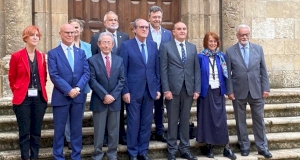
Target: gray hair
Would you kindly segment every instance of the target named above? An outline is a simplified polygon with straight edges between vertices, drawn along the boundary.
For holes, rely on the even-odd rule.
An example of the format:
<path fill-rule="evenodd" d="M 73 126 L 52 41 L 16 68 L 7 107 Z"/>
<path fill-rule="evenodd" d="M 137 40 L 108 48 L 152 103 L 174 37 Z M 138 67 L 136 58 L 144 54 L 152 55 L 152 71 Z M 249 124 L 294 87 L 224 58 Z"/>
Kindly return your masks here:
<path fill-rule="evenodd" d="M 107 12 L 104 16 L 104 21 L 108 20 L 107 19 L 107 15 L 109 14 L 113 14 L 117 16 L 118 18 L 118 16 L 115 12 L 111 11 Z"/>
<path fill-rule="evenodd" d="M 237 26 L 236 29 L 236 33 L 238 33 L 240 28 L 246 28 L 250 31 L 249 32 L 251 31 L 249 26 L 245 24 L 241 24 Z"/>
<path fill-rule="evenodd" d="M 83 20 L 75 19 L 71 19 L 70 21 L 69 19 L 69 24 L 73 22 L 77 22 L 80 26 L 80 27 L 83 31 L 84 28 L 84 25 L 82 21 Z"/>
<path fill-rule="evenodd" d="M 163 11 L 161 7 L 157 6 L 151 6 L 149 10 L 148 16 L 151 16 L 149 15 L 153 12 L 154 13 L 160 11 L 163 15 Z"/>
<path fill-rule="evenodd" d="M 101 42 L 102 37 L 105 36 L 110 36 L 113 43 L 114 45 L 114 38 L 112 34 L 108 32 L 103 32 L 99 35 L 98 40 L 98 42 Z"/>
<path fill-rule="evenodd" d="M 140 18 L 139 18 L 135 20 L 133 24 L 133 27 L 136 28 L 137 28 L 137 24 L 139 20 L 143 20 Z"/>

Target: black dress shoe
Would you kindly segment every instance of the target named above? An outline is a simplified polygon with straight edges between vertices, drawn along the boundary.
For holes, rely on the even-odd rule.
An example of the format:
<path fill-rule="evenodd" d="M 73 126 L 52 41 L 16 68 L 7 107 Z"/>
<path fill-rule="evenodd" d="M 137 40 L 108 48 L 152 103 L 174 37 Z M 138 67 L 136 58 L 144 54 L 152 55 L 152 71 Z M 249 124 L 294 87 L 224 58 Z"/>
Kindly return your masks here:
<path fill-rule="evenodd" d="M 125 136 L 124 138 L 123 136 L 119 138 L 119 144 L 123 145 L 127 145 L 127 141 Z"/>
<path fill-rule="evenodd" d="M 232 160 L 235 160 L 236 158 L 235 154 L 233 153 L 231 149 L 225 147 L 223 151 L 223 156 L 226 157 L 227 157 Z"/>
<path fill-rule="evenodd" d="M 241 155 L 244 156 L 248 156 L 249 154 L 249 150 L 241 150 Z"/>
<path fill-rule="evenodd" d="M 148 156 L 147 154 L 143 154 L 145 155 L 140 155 L 138 156 L 138 160 L 151 160 Z"/>
<path fill-rule="evenodd" d="M 137 157 L 133 156 L 129 156 L 129 160 L 138 160 Z"/>
<path fill-rule="evenodd" d="M 72 146 L 70 142 L 67 142 L 68 149 L 71 150 L 72 150 Z"/>
<path fill-rule="evenodd" d="M 262 155 L 266 158 L 272 158 L 272 154 L 267 150 L 263 150 L 265 151 L 259 151 L 258 154 L 261 155 Z"/>
<path fill-rule="evenodd" d="M 206 156 L 209 158 L 214 158 L 213 148 L 212 145 L 208 144 L 206 147 L 207 147 Z"/>
<path fill-rule="evenodd" d="M 176 160 L 175 154 L 168 154 L 168 160 Z"/>
<path fill-rule="evenodd" d="M 160 135 L 156 134 L 155 136 L 155 140 L 163 142 L 167 142 L 167 139 L 164 134 Z"/>
<path fill-rule="evenodd" d="M 197 160 L 197 157 L 194 156 L 188 151 L 186 152 L 182 154 L 181 153 L 181 158 L 187 159 L 190 160 Z"/>

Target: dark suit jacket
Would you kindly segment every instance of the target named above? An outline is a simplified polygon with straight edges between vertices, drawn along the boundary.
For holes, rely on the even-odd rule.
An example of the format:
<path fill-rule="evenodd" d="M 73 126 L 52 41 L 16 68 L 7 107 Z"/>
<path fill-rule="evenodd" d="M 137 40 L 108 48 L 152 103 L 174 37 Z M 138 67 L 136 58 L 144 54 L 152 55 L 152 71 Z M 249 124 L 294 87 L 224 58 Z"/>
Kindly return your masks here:
<path fill-rule="evenodd" d="M 201 92 L 200 96 L 202 97 L 206 97 L 209 87 L 209 74 L 210 68 L 209 57 L 202 54 L 198 54 L 200 68 L 201 86 Z M 215 57 L 218 74 L 218 76 L 220 84 L 220 90 L 221 90 L 220 94 L 222 95 L 226 94 L 226 78 L 223 73 L 223 70 L 220 64 L 220 58 L 217 56 Z M 225 54 L 222 54 L 224 57 L 225 59 Z"/>
<path fill-rule="evenodd" d="M 100 33 L 95 33 L 91 38 L 90 45 L 91 43 L 91 47 L 92 55 L 94 55 L 98 53 L 101 53 L 101 51 L 97 44 Z M 120 52 L 120 47 L 123 42 L 127 40 L 129 40 L 129 36 L 128 34 L 123 32 L 117 31 L 117 41 L 118 39 L 117 45 L 118 45 L 117 49 L 117 53 L 113 53 L 119 55 L 121 54 L 119 54 Z"/>
<path fill-rule="evenodd" d="M 9 64 L 8 78 L 10 83 L 9 83 L 11 91 L 12 91 L 13 95 L 12 103 L 16 105 L 20 105 L 24 100 L 27 94 L 31 76 L 30 73 L 30 68 L 27 53 L 26 48 L 24 48 L 12 54 L 11 57 Z M 38 71 L 42 93 L 44 100 L 46 101 L 48 100 L 45 86 L 46 86 L 47 69 L 46 66 L 46 59 L 44 54 L 37 50 L 36 51 L 36 58 L 38 67 Z"/>
<path fill-rule="evenodd" d="M 165 43 L 161 46 L 159 54 L 160 54 L 160 66 L 161 74 L 162 88 L 163 92 L 170 91 L 175 95 L 179 94 L 182 88 L 184 81 L 185 83 L 186 89 L 189 96 L 193 96 L 194 91 L 200 93 L 200 74 L 199 59 L 198 61 L 196 46 L 193 44 L 186 41 L 186 50 L 187 58 L 185 64 L 183 64 L 174 39 L 173 40 Z"/>
<path fill-rule="evenodd" d="M 264 53 L 262 47 L 258 45 L 251 43 L 249 45 L 249 63 L 247 68 L 243 58 L 241 54 L 240 49 L 238 43 L 226 49 L 226 60 L 228 72 L 228 78 L 226 83 L 227 87 L 227 94 L 231 94 L 234 93 L 236 99 L 245 99 L 249 93 L 249 91 L 253 99 L 257 99 L 262 97 L 263 91 L 270 91 L 270 85 L 264 58 Z"/>
<path fill-rule="evenodd" d="M 172 40 L 172 35 L 171 31 L 168 30 L 162 27 L 161 26 L 161 31 L 162 33 L 160 47 L 161 47 L 163 43 L 167 42 Z M 152 40 L 153 42 L 153 38 L 150 29 L 147 37 L 147 40 Z"/>
<path fill-rule="evenodd" d="M 88 82 L 90 77 L 90 72 L 88 63 L 84 51 L 74 46 L 73 48 L 74 54 L 74 72 L 72 72 L 71 66 L 70 66 L 66 56 L 60 44 L 59 46 L 53 49 L 48 52 L 48 67 L 50 78 L 54 86 L 52 94 L 52 98 L 51 102 L 52 106 L 61 106 L 71 104 L 72 100 L 77 103 L 84 103 L 86 99 L 83 90 L 85 86 Z M 68 94 L 72 88 L 76 87 L 76 86 L 80 88 L 81 93 L 73 99 L 68 96 Z"/>
<path fill-rule="evenodd" d="M 117 55 L 111 54 L 111 71 L 110 78 L 108 78 L 108 77 L 104 61 L 101 54 L 97 54 L 92 56 L 92 57 L 88 59 L 89 64 L 91 73 L 91 77 L 89 83 L 90 86 L 92 90 L 92 93 L 90 105 L 90 110 L 92 111 L 96 111 L 100 112 L 104 111 L 107 107 L 112 111 L 119 111 L 121 108 L 121 92 L 123 88 L 125 81 L 124 74 L 124 70 L 123 59 Z M 112 95 L 115 99 L 113 103 L 108 105 L 103 103 L 104 97 L 108 94 Z"/>
<path fill-rule="evenodd" d="M 122 94 L 130 93 L 131 99 L 137 99 L 142 97 L 147 85 L 152 98 L 155 99 L 157 91 L 160 91 L 160 83 L 159 64 L 159 60 L 157 46 L 155 42 L 148 40 L 147 39 L 146 43 L 148 51 L 148 60 L 146 65 L 144 61 L 140 50 L 137 42 L 135 38 L 134 38 L 127 41 L 123 42 L 120 48 L 120 55 L 123 59 L 125 71 L 125 85 L 123 89 Z"/>

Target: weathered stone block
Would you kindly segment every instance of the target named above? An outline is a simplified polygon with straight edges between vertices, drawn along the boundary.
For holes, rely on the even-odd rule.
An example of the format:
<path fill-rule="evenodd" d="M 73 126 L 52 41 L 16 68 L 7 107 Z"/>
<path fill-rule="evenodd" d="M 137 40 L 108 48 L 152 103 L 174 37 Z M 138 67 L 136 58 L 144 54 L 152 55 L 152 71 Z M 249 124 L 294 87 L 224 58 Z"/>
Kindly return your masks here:
<path fill-rule="evenodd" d="M 294 19 L 292 18 L 276 18 L 275 21 L 275 38 L 286 38 L 293 39 L 294 37 Z"/>
<path fill-rule="evenodd" d="M 5 26 L 5 15 L 4 11 L 0 11 L 0 35 L 4 35 L 5 33 L 5 28 L 4 30 Z"/>
<path fill-rule="evenodd" d="M 263 48 L 264 54 L 267 55 L 281 55 L 285 53 L 285 47 L 284 43 L 285 44 L 283 40 L 279 39 L 251 39 L 250 41 L 254 43 L 256 43 L 262 46 Z"/>
<path fill-rule="evenodd" d="M 296 19 L 294 20 L 295 22 L 295 28 L 294 26 L 295 30 L 295 39 L 300 39 L 300 19 Z"/>
<path fill-rule="evenodd" d="M 293 68 L 293 62 L 292 64 L 294 56 L 295 55 L 275 55 L 277 56 L 273 56 L 272 61 L 272 68 L 269 68 L 273 71 L 274 70 L 281 70 L 285 71 L 287 70 L 291 71 L 295 68 Z"/>
<path fill-rule="evenodd" d="M 289 55 L 300 55 L 300 39 L 286 39 L 285 41 L 284 39 L 284 44 L 285 50 L 284 54 Z"/>
<path fill-rule="evenodd" d="M 266 17 L 266 2 L 264 1 L 245 1 L 245 17 L 248 18 L 256 17 L 257 18 L 261 17 L 262 18 Z"/>
<path fill-rule="evenodd" d="M 57 13 L 62 14 L 68 14 L 68 1 L 64 0 L 65 1 L 59 0 L 51 0 L 51 6 L 53 15 L 54 14 L 59 14 Z"/>
<path fill-rule="evenodd" d="M 51 15 L 52 21 L 52 35 L 57 36 L 55 35 L 59 35 L 60 26 L 66 23 L 68 23 L 68 15 L 66 14 L 53 14 Z"/>
<path fill-rule="evenodd" d="M 252 24 L 252 28 L 251 35 L 252 33 L 252 38 L 259 39 L 263 39 L 263 38 L 267 39 L 271 39 L 275 38 L 275 23 L 273 18 L 253 18 Z"/>

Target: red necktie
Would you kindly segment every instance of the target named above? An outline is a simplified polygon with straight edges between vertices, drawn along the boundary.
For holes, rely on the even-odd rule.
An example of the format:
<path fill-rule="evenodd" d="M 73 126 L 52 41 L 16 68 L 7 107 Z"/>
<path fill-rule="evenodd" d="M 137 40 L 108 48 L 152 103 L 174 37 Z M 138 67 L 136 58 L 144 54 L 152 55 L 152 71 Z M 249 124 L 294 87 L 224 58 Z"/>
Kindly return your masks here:
<path fill-rule="evenodd" d="M 106 69 L 108 77 L 109 79 L 110 77 L 110 65 L 109 56 L 105 56 L 106 60 Z"/>

